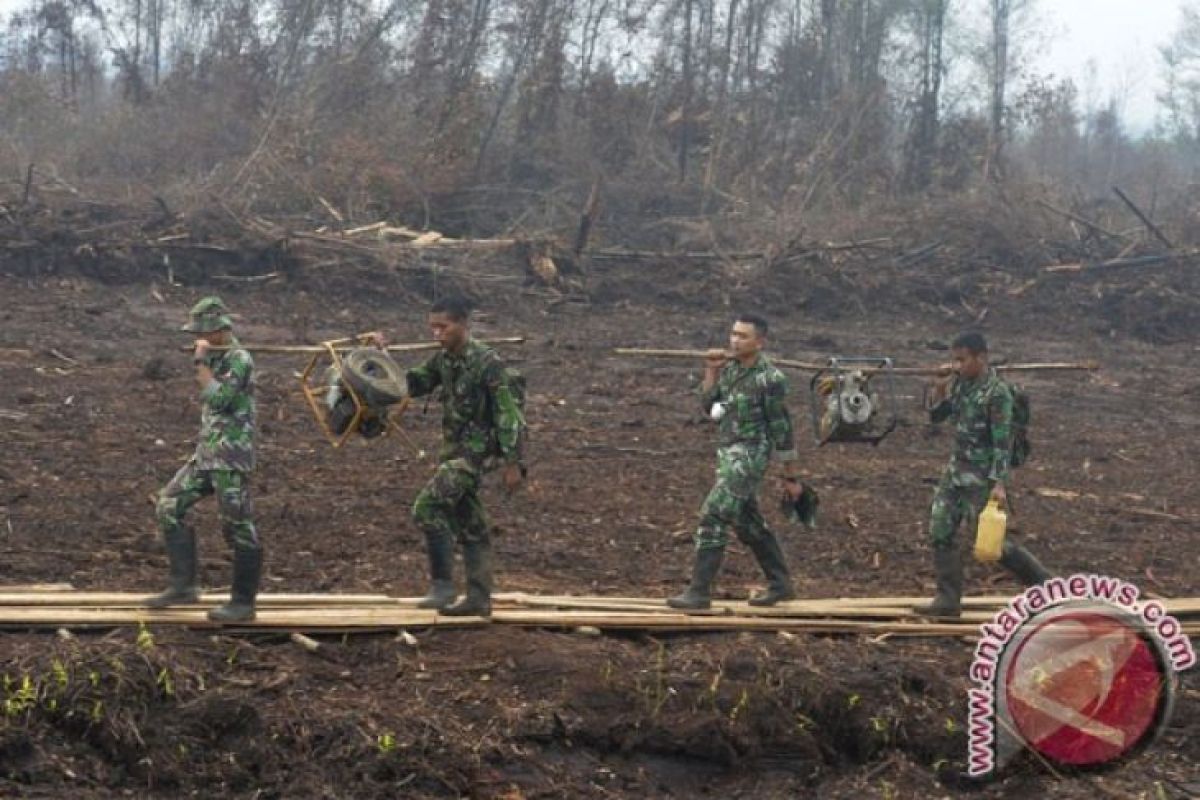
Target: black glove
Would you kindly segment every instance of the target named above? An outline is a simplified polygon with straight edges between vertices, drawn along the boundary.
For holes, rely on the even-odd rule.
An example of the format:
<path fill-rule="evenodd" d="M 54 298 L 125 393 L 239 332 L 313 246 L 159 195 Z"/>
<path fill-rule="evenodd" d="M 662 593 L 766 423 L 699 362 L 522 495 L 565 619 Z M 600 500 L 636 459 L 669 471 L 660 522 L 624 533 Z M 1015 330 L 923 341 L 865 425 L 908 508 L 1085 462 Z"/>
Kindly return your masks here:
<path fill-rule="evenodd" d="M 815 489 L 804 483 L 800 496 L 795 500 L 785 491 L 781 499 L 781 510 L 789 521 L 801 524 L 810 529 L 814 529 L 816 525 L 819 502 L 819 497 Z"/>

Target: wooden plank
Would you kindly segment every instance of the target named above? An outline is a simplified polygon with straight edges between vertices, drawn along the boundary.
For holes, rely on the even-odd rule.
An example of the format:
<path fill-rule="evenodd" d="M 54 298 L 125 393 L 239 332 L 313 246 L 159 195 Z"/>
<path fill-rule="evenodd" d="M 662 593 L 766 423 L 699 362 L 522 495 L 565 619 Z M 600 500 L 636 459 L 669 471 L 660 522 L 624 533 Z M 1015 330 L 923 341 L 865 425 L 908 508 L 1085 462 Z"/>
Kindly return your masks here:
<path fill-rule="evenodd" d="M 62 606 L 139 607 L 154 592 L 138 593 L 73 591 L 63 591 L 36 593 L 11 591 L 15 587 L 0 587 L 0 606 Z M 284 606 L 312 606 L 317 607 L 355 605 L 414 605 L 421 598 L 395 598 L 379 594 L 263 594 L 258 596 L 258 605 L 267 607 Z M 226 602 L 230 599 L 228 592 L 202 593 L 200 605 L 212 605 Z"/>
<path fill-rule="evenodd" d="M 33 584 L 16 584 L 0 586 L 0 592 L 29 593 L 70 592 L 75 591 L 75 587 L 69 583 L 35 583 Z"/>
<path fill-rule="evenodd" d="M 440 627 L 471 627 L 492 624 L 528 627 L 571 628 L 589 626 L 604 629 L 638 629 L 668 631 L 780 631 L 882 635 L 978 637 L 979 629 L 975 622 L 933 622 L 890 620 L 847 620 L 711 615 L 620 613 L 589 611 L 562 612 L 519 610 L 495 610 L 492 620 L 439 616 L 435 612 L 399 609 L 332 608 L 328 609 L 262 609 L 255 621 L 232 626 L 239 630 L 336 631 L 369 631 Z M 0 628 L 86 628 L 136 625 L 200 627 L 220 627 L 208 621 L 203 607 L 160 610 L 85 608 L 31 608 L 9 607 L 0 616 Z M 1191 637 L 1200 633 L 1200 624 L 1183 625 L 1183 632 Z"/>
<path fill-rule="evenodd" d="M 259 609 L 256 620 L 250 623 L 239 623 L 240 626 L 259 628 L 280 628 L 306 630 L 336 627 L 355 628 L 371 626 L 388 628 L 399 627 L 442 627 L 485 624 L 477 619 L 438 616 L 435 611 L 400 609 L 374 609 L 349 607 L 321 609 Z M 117 608 L 8 607 L 0 611 L 0 625 L 11 627 L 34 626 L 57 626 L 62 627 L 108 625 L 185 625 L 214 626 L 206 617 L 207 609 L 197 606 L 166 609 Z"/>
<path fill-rule="evenodd" d="M 628 628 L 683 630 L 807 630 L 817 632 L 889 633 L 900 632 L 935 634 L 972 634 L 977 632 L 977 625 L 957 623 L 917 623 L 814 620 L 794 618 L 750 618 L 716 615 L 659 614 L 585 612 L 562 613 L 538 611 L 505 611 L 493 612 L 493 621 L 502 624 L 529 626 L 588 626 L 617 629 Z"/>
<path fill-rule="evenodd" d="M 878 618 L 915 617 L 908 606 L 844 606 L 833 600 L 801 604 L 797 602 L 781 603 L 773 607 L 755 607 L 743 602 L 715 602 L 707 615 L 716 616 L 766 617 Z M 612 601 L 602 598 L 576 598 L 572 600 L 529 596 L 508 601 L 517 605 L 531 608 L 652 613 L 679 613 L 665 604 L 665 599 L 654 603 L 643 603 Z M 981 622 L 990 619 L 994 615 L 989 611 L 966 611 L 963 620 Z"/>
<path fill-rule="evenodd" d="M 905 608 L 929 602 L 932 595 L 904 597 L 851 597 L 799 599 L 781 603 L 775 608 L 786 609 L 802 609 L 833 604 L 843 607 L 884 607 Z M 580 604 L 580 606 L 596 602 L 654 606 L 665 603 L 666 598 L 655 598 L 620 596 L 541 595 L 518 592 L 496 593 L 492 600 L 502 602 L 525 602 L 530 600 Z M 963 608 L 998 608 L 1008 603 L 1017 592 L 1012 595 L 969 596 L 963 598 Z M 745 601 L 715 600 L 713 605 L 725 608 L 739 608 L 745 606 Z"/>

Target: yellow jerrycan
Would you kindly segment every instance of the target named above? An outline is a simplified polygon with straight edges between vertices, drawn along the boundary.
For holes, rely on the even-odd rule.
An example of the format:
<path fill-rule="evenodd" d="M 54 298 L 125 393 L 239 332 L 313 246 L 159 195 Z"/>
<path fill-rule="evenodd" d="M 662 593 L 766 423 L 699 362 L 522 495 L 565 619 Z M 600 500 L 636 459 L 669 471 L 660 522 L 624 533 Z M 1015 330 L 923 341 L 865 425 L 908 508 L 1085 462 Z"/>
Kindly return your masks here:
<path fill-rule="evenodd" d="M 1006 530 L 1007 516 L 995 500 L 990 500 L 983 511 L 979 514 L 974 553 L 975 559 L 980 562 L 994 562 L 999 560 L 1002 551 Z"/>

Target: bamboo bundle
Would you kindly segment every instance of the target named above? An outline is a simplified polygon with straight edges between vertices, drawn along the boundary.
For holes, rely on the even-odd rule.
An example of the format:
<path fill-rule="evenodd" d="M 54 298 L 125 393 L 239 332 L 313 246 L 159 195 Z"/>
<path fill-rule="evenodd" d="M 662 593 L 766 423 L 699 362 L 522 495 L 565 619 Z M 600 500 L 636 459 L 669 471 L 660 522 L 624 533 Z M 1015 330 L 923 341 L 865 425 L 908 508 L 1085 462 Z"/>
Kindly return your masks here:
<path fill-rule="evenodd" d="M 687 614 L 667 607 L 661 598 L 587 597 L 507 593 L 496 596 L 492 620 L 447 617 L 413 607 L 418 599 L 366 594 L 327 595 L 315 594 L 261 595 L 256 621 L 235 626 L 239 629 L 359 632 L 418 627 L 451 627 L 499 624 L 532 627 L 671 630 L 743 630 L 938 636 L 972 636 L 1011 598 L 1000 596 L 966 598 L 964 615 L 957 620 L 930 621 L 912 614 L 912 605 L 926 598 L 859 598 L 795 600 L 770 608 L 752 608 L 741 602 L 720 601 L 707 613 Z M 201 603 L 160 610 L 141 607 L 145 594 L 59 591 L 11 591 L 12 587 L 0 587 L 0 627 L 37 628 L 107 627 L 144 624 L 212 627 L 205 614 L 212 604 L 227 599 L 223 593 L 206 593 Z M 1184 635 L 1200 635 L 1200 598 L 1159 599 L 1167 613 L 1181 620 Z"/>

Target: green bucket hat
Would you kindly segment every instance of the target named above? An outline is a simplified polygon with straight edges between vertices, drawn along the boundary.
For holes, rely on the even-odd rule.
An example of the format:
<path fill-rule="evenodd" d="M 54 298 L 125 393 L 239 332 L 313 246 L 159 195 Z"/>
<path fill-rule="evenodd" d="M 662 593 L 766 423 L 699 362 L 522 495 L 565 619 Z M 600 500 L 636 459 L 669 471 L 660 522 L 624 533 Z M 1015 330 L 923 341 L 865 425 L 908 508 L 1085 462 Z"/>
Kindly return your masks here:
<path fill-rule="evenodd" d="M 181 330 L 193 333 L 208 333 L 224 329 L 231 329 L 233 325 L 228 309 L 220 298 L 216 296 L 210 296 L 202 299 L 194 305 L 190 312 L 190 318 L 188 323 L 182 326 Z"/>

